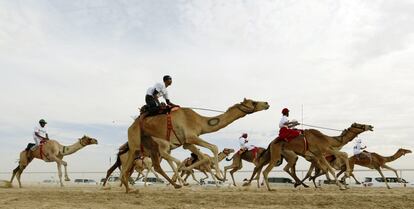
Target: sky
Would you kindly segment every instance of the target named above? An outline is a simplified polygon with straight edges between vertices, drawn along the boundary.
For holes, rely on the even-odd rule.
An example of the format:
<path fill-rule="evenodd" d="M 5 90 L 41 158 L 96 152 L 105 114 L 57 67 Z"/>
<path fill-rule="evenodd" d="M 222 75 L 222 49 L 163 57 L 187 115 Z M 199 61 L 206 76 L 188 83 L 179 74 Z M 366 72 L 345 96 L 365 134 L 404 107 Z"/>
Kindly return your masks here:
<path fill-rule="evenodd" d="M 98 139 L 99 145 L 88 147 L 71 156 L 66 156 L 70 171 L 105 171 L 119 146 L 127 140 L 127 129 L 143 104 L 146 89 L 162 80 L 163 75 L 170 74 L 174 82 L 168 89 L 172 102 L 183 106 L 224 110 L 246 98 L 270 102 L 270 109 L 241 118 L 218 132 L 201 136 L 206 140 L 217 145 L 220 150 L 226 147 L 238 149 L 238 137 L 244 132 L 248 133 L 252 144 L 264 147 L 277 136 L 281 108 L 288 107 L 291 111 L 291 118 L 303 123 L 338 129 L 348 128 L 353 122 L 373 125 L 375 131 L 359 135 L 370 151 L 390 156 L 400 147 L 414 149 L 413 133 L 414 99 L 412 95 L 414 75 L 414 2 L 407 0 L 386 1 L 372 0 L 323 0 L 313 1 L 275 0 L 232 0 L 224 1 L 202 0 L 189 1 L 181 0 L 0 0 L 0 89 L 2 97 L 0 104 L 0 132 L 2 145 L 0 149 L 0 172 L 9 172 L 15 167 L 19 152 L 32 140 L 32 131 L 41 117 L 47 120 L 49 135 L 63 144 L 71 144 L 85 134 Z M 56 171 L 55 165 L 35 161 L 27 171 Z M 412 168 L 413 155 L 409 155 L 389 164 L 397 168 Z M 188 151 L 179 148 L 173 151 L 174 156 L 183 159 L 189 155 Z M 309 165 L 301 158 L 297 168 L 304 169 Z M 325 134 L 334 136 L 341 133 L 328 130 L 320 130 Z M 351 156 L 353 142 L 343 148 Z M 217 113 L 197 111 L 201 114 L 211 116 Z M 252 168 L 246 163 L 244 169 Z"/>

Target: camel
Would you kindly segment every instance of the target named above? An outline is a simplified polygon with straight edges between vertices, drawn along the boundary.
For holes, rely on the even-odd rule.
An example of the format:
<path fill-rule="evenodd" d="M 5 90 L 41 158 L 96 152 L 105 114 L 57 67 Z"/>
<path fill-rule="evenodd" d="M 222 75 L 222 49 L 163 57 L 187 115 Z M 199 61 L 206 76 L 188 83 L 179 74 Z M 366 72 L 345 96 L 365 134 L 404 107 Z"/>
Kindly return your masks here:
<path fill-rule="evenodd" d="M 134 163 L 135 166 L 134 167 L 137 172 L 138 172 L 138 175 L 135 181 L 140 180 L 138 179 L 144 178 L 144 186 L 147 186 L 147 180 L 149 172 L 152 172 L 158 180 L 159 178 L 159 177 L 155 171 L 153 169 L 153 165 L 152 160 L 148 157 L 144 156 L 140 158 L 135 160 Z M 147 170 L 146 174 L 143 173 L 144 170 Z M 139 176 L 143 175 L 142 176 L 142 177 Z"/>
<path fill-rule="evenodd" d="M 357 184 L 361 184 L 360 183 L 355 177 L 352 173 L 355 164 L 358 165 L 372 169 L 374 169 L 378 171 L 383 179 L 388 189 L 390 189 L 390 187 L 387 182 L 380 168 L 384 168 L 393 171 L 397 177 L 398 181 L 401 182 L 401 180 L 396 169 L 392 168 L 385 164 L 394 161 L 400 158 L 400 157 L 412 152 L 413 151 L 401 148 L 397 150 L 397 151 L 394 155 L 386 157 L 380 155 L 376 153 L 365 152 L 367 153 L 369 157 L 363 157 L 353 156 L 349 158 L 349 161 L 351 169 L 351 175 L 355 180 Z M 345 166 L 342 166 L 340 171 L 337 176 L 341 175 L 345 170 Z M 317 177 L 316 175 L 315 178 Z"/>
<path fill-rule="evenodd" d="M 166 160 L 173 169 L 175 175 L 182 181 L 179 175 L 178 170 L 174 164 L 179 168 L 181 167 L 181 162 L 169 154 L 170 150 L 174 149 L 181 146 L 185 149 L 187 149 L 194 153 L 199 157 L 200 161 L 188 167 L 182 168 L 182 170 L 190 170 L 208 161 L 204 154 L 199 151 L 195 145 L 207 148 L 213 153 L 217 178 L 222 179 L 222 174 L 219 168 L 218 161 L 218 151 L 217 146 L 209 143 L 198 136 L 203 134 L 215 132 L 225 127 L 236 120 L 250 114 L 270 108 L 267 102 L 259 102 L 244 98 L 243 102 L 236 104 L 231 107 L 224 113 L 215 117 L 205 117 L 198 114 L 190 108 L 181 108 L 166 115 L 158 115 L 144 118 L 138 117 L 128 129 L 128 142 L 130 151 L 128 155 L 126 166 L 122 168 L 122 175 L 121 180 L 126 187 L 126 192 L 130 192 L 127 182 L 129 172 L 132 167 L 135 154 L 141 147 L 141 138 L 147 136 L 151 136 L 152 140 L 158 145 L 158 151 L 162 158 Z M 170 182 L 170 178 L 165 178 Z"/>
<path fill-rule="evenodd" d="M 327 155 L 332 155 L 344 161 L 346 166 L 347 176 L 350 176 L 350 168 L 347 154 L 344 152 L 340 152 L 338 149 L 353 139 L 361 133 L 367 131 L 373 131 L 373 126 L 355 123 L 353 123 L 350 128 L 346 129 L 340 136 L 332 137 L 324 135 L 320 131 L 313 129 L 308 129 L 303 131 L 304 134 L 297 137 L 289 142 L 275 140 L 270 143 L 268 148 L 263 152 L 259 159 L 259 165 L 256 166 L 250 179 L 245 185 L 248 185 L 257 173 L 260 173 L 263 166 L 269 164 L 263 173 L 263 174 L 267 188 L 270 192 L 272 190 L 269 185 L 267 177 L 269 173 L 276 164 L 282 160 L 282 154 L 283 150 L 289 150 L 293 151 L 297 154 L 302 156 L 309 161 L 312 161 L 325 171 L 329 171 L 335 179 L 336 183 L 340 189 L 345 189 L 341 183 L 338 180 L 333 169 L 327 161 L 325 157 Z M 295 180 L 298 179 L 295 172 L 293 173 L 296 177 Z"/>
<path fill-rule="evenodd" d="M 254 157 L 253 150 L 247 150 L 242 153 L 238 152 L 236 152 L 229 160 L 227 157 L 226 161 L 230 161 L 233 160 L 231 165 L 227 166 L 224 167 L 224 177 L 225 181 L 226 179 L 227 170 L 231 169 L 230 172 L 230 173 L 233 183 L 234 186 L 237 186 L 235 182 L 233 174 L 242 168 L 242 160 L 252 163 L 256 165 L 256 162 L 254 162 Z M 257 147 L 256 156 L 257 158 L 265 149 L 261 147 Z"/>
<path fill-rule="evenodd" d="M 147 156 L 139 156 L 134 160 L 134 164 L 133 169 L 138 172 L 138 175 L 135 181 L 140 179 L 140 175 L 145 176 L 144 183 L 145 181 L 144 186 L 148 185 L 147 184 L 147 177 L 150 171 L 157 177 L 155 178 L 159 178 L 155 171 L 153 169 L 153 164 L 151 159 Z M 121 171 L 121 165 L 122 167 L 125 163 L 127 159 L 128 155 L 128 149 L 127 143 L 125 143 L 119 148 L 119 152 L 117 154 L 117 159 L 115 163 L 108 169 L 106 177 L 103 182 L 103 187 L 105 187 L 108 179 L 116 168 L 120 169 Z M 145 169 L 147 170 L 146 175 L 142 174 Z"/>
<path fill-rule="evenodd" d="M 208 178 L 207 172 L 209 172 L 216 183 L 216 186 L 218 186 L 217 182 L 213 173 L 212 172 L 212 168 L 214 168 L 214 163 L 213 165 L 214 160 L 213 157 L 206 155 L 209 159 L 209 163 L 205 163 L 194 168 L 194 169 L 198 170 L 204 174 L 205 176 L 205 178 L 200 179 L 203 181 Z M 234 149 L 230 149 L 226 148 L 224 150 L 218 154 L 219 160 L 218 158 L 219 162 L 220 162 L 225 159 L 228 155 L 234 152 Z M 183 171 L 181 172 L 181 176 L 182 178 L 185 174 L 184 180 L 186 183 L 187 178 L 191 175 L 192 175 L 193 180 L 200 184 L 195 178 L 193 170 L 189 171 Z M 192 163 L 192 159 L 191 158 L 187 158 L 181 163 L 188 167 L 189 165 L 190 167 Z M 173 180 L 175 179 L 173 176 Z"/>
<path fill-rule="evenodd" d="M 22 187 L 20 179 L 22 173 L 31 161 L 35 158 L 42 160 L 46 162 L 56 162 L 57 166 L 60 183 L 60 186 L 63 187 L 61 165 L 65 166 L 64 167 L 65 175 L 65 181 L 70 181 L 67 172 L 67 162 L 62 160 L 64 156 L 72 154 L 78 151 L 86 146 L 94 144 L 98 144 L 97 140 L 89 137 L 85 135 L 81 138 L 75 143 L 71 145 L 67 146 L 61 145 L 58 141 L 54 140 L 47 140 L 35 150 L 28 154 L 27 151 L 21 151 L 20 156 L 19 164 L 14 170 L 10 182 L 11 184 L 16 175 L 17 180 L 21 189 Z"/>
<path fill-rule="evenodd" d="M 232 158 L 225 160 L 229 161 L 233 160 L 232 164 L 224 168 L 224 178 L 226 179 L 227 170 L 232 169 L 230 172 L 234 186 L 237 186 L 235 182 L 233 174 L 242 168 L 242 160 L 252 163 L 256 166 L 258 165 L 258 161 L 254 159 L 253 152 L 251 149 L 250 151 L 246 151 L 240 154 L 239 152 L 235 153 Z M 293 151 L 287 150 L 283 150 L 282 153 L 283 158 L 288 162 L 287 166 L 283 169 L 295 179 L 295 175 L 288 169 L 293 168 L 294 170 L 294 165 L 295 165 L 298 157 L 297 156 Z M 257 147 L 256 159 L 257 157 L 261 155 L 265 149 L 261 147 Z M 303 183 L 302 183 L 298 178 L 295 184 L 295 188 L 297 184 L 302 184 L 306 187 L 308 187 L 307 185 Z M 260 188 L 260 175 L 257 175 L 257 187 Z M 282 161 L 280 161 L 277 166 L 281 165 Z"/>

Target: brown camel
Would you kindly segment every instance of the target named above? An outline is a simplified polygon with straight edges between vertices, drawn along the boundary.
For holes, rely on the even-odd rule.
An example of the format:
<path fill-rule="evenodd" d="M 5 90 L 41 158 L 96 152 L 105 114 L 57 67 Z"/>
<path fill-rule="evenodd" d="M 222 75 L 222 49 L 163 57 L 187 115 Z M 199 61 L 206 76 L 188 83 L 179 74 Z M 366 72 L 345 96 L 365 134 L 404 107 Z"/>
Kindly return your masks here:
<path fill-rule="evenodd" d="M 264 165 L 269 164 L 263 173 L 268 190 L 271 191 L 267 178 L 269 173 L 276 164 L 276 163 L 281 161 L 283 150 L 290 150 L 310 161 L 314 161 L 320 168 L 330 172 L 335 179 L 336 184 L 338 185 L 340 189 L 344 189 L 342 184 L 338 180 L 333 169 L 327 161 L 325 156 L 332 155 L 340 159 L 345 162 L 347 169 L 348 176 L 350 176 L 350 168 L 347 153 L 338 151 L 338 147 L 341 147 L 353 139 L 359 134 L 366 131 L 372 131 L 374 126 L 361 124 L 353 123 L 350 128 L 346 129 L 340 136 L 332 137 L 324 135 L 320 131 L 312 129 L 304 130 L 304 134 L 295 138 L 289 142 L 275 140 L 270 143 L 268 149 L 265 150 L 259 159 L 259 166 L 256 166 L 250 179 L 245 185 L 249 184 L 256 174 L 259 173 Z M 299 178 L 296 177 L 295 180 Z M 295 177 L 296 173 L 294 173 Z"/>
<path fill-rule="evenodd" d="M 256 166 L 258 166 L 258 161 L 254 159 L 254 155 L 252 150 L 248 151 L 246 151 L 241 154 L 238 152 L 230 159 L 225 159 L 228 161 L 233 160 L 232 164 L 224 168 L 224 178 L 226 179 L 227 170 L 232 169 L 230 172 L 234 186 L 237 186 L 235 182 L 233 174 L 242 168 L 242 160 L 252 163 Z M 283 158 L 289 163 L 284 167 L 284 170 L 294 178 L 295 178 L 296 175 L 294 175 L 295 169 L 295 165 L 298 157 L 297 156 L 293 151 L 287 150 L 283 150 L 282 153 Z M 261 155 L 265 149 L 259 146 L 256 154 L 257 156 L 256 158 Z M 257 186 L 259 189 L 260 185 L 260 175 L 257 175 L 256 179 L 257 181 Z M 309 187 L 306 184 L 302 183 L 298 178 L 296 181 L 295 185 L 299 184 L 303 184 L 305 187 Z M 281 161 L 280 161 L 277 166 L 281 164 L 283 162 Z M 293 172 L 290 171 L 291 167 L 293 170 Z"/>
<path fill-rule="evenodd" d="M 98 143 L 96 139 L 88 137 L 86 135 L 81 138 L 75 143 L 69 146 L 64 146 L 55 140 L 47 140 L 44 144 L 40 146 L 29 154 L 27 152 L 29 151 L 21 151 L 20 156 L 19 164 L 14 170 L 10 182 L 11 184 L 16 175 L 20 188 L 22 187 L 20 179 L 21 175 L 23 171 L 34 158 L 40 159 L 46 162 L 56 162 L 57 164 L 59 178 L 61 187 L 63 187 L 61 165 L 63 165 L 65 170 L 65 181 L 70 181 L 67 172 L 67 162 L 62 160 L 64 156 L 72 154 L 85 147 L 85 146 Z"/>
<path fill-rule="evenodd" d="M 148 156 L 144 156 L 138 155 L 134 161 L 134 164 L 133 169 L 138 172 L 138 175 L 135 181 L 140 179 L 140 175 L 145 176 L 144 180 L 145 184 L 144 184 L 146 187 L 147 183 L 147 177 L 149 172 L 151 171 L 157 177 L 155 178 L 159 178 L 158 176 L 153 169 L 153 165 L 152 160 Z M 128 156 L 128 152 L 129 148 L 128 149 L 127 143 L 125 143 L 119 148 L 119 152 L 117 154 L 117 159 L 115 163 L 108 169 L 106 177 L 103 182 L 103 187 L 105 187 L 108 179 L 116 168 L 120 169 L 124 165 L 126 161 Z M 146 175 L 143 174 L 143 172 L 146 168 L 147 172 Z M 130 177 L 130 182 L 134 181 Z M 132 171 L 131 174 L 132 176 Z"/>
<path fill-rule="evenodd" d="M 216 181 L 216 186 L 218 186 L 217 182 L 213 173 L 212 174 L 212 170 L 214 167 L 214 161 L 213 157 L 206 155 L 208 156 L 205 156 L 209 158 L 209 162 L 198 166 L 193 169 L 198 170 L 203 173 L 204 173 L 205 177 L 201 179 L 204 180 L 208 178 L 207 172 L 209 172 L 211 175 L 214 181 Z M 230 149 L 226 148 L 223 151 L 218 154 L 218 158 L 219 162 L 220 162 L 225 159 L 228 155 L 234 152 L 234 149 Z M 181 172 L 181 176 L 182 178 L 185 174 L 186 175 L 183 180 L 186 182 L 187 178 L 191 175 L 196 182 L 199 183 L 196 179 L 194 175 L 194 171 L 192 170 L 190 171 L 183 171 Z M 192 165 L 192 160 L 191 158 L 187 158 L 181 163 L 183 164 L 187 167 Z M 175 179 L 173 176 L 173 180 Z"/>
<path fill-rule="evenodd" d="M 397 150 L 397 151 L 394 155 L 386 157 L 380 155 L 376 153 L 365 152 L 366 156 L 362 157 L 358 156 L 353 156 L 349 158 L 349 161 L 351 169 L 351 176 L 353 176 L 356 182 L 359 184 L 360 182 L 356 180 L 355 176 L 352 173 L 355 164 L 358 165 L 372 169 L 374 169 L 378 171 L 383 179 L 388 189 L 390 189 L 390 188 L 381 170 L 381 168 L 389 169 L 390 170 L 394 172 L 397 177 L 398 181 L 401 182 L 401 181 L 400 177 L 399 177 L 396 169 L 392 168 L 385 164 L 394 161 L 405 155 L 405 154 L 412 153 L 412 152 L 413 151 L 401 148 Z M 343 165 L 341 169 L 337 176 L 341 175 L 346 169 Z"/>
<path fill-rule="evenodd" d="M 268 102 L 259 102 L 247 99 L 244 99 L 244 101 L 231 107 L 224 113 L 215 117 L 205 117 L 198 114 L 190 108 L 182 108 L 172 112 L 168 115 L 157 115 L 152 117 L 140 118 L 136 119 L 132 125 L 128 128 L 128 142 L 130 150 L 126 165 L 122 170 L 122 181 L 126 187 L 126 193 L 129 189 L 127 182 L 129 172 L 132 166 L 136 151 L 140 149 L 142 136 L 151 136 L 158 146 L 159 154 L 170 164 L 176 176 L 182 181 L 174 164 L 175 161 L 177 167 L 181 167 L 181 162 L 169 154 L 170 150 L 182 146 L 194 153 L 199 157 L 200 161 L 188 167 L 183 168 L 182 170 L 189 170 L 208 161 L 204 154 L 199 151 L 195 145 L 207 148 L 213 153 L 217 178 L 222 179 L 222 175 L 218 163 L 218 151 L 217 146 L 209 143 L 199 137 L 203 134 L 215 132 L 225 127 L 234 121 L 247 115 L 259 111 L 269 109 Z M 171 123 L 172 129 L 169 129 L 167 123 Z M 169 116 L 173 119 L 168 120 Z"/>

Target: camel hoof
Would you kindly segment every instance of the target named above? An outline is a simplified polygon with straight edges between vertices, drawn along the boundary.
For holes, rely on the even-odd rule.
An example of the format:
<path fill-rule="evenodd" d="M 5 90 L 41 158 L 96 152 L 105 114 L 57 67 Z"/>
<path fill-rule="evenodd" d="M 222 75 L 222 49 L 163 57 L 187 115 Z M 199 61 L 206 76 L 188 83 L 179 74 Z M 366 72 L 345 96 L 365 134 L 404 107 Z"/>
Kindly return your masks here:
<path fill-rule="evenodd" d="M 176 184 L 175 184 L 174 187 L 175 189 L 179 189 L 183 186 Z"/>
<path fill-rule="evenodd" d="M 300 183 L 295 183 L 294 186 L 294 188 L 296 188 L 302 184 Z"/>
<path fill-rule="evenodd" d="M 305 184 L 302 184 L 305 188 L 309 188 L 309 186 Z"/>
<path fill-rule="evenodd" d="M 72 181 L 68 178 L 66 178 L 65 181 Z"/>
<path fill-rule="evenodd" d="M 250 186 L 252 184 L 249 182 L 247 182 L 242 185 L 243 186 Z M 236 186 L 235 184 L 234 186 Z"/>
<path fill-rule="evenodd" d="M 183 186 L 189 186 L 189 183 L 184 183 Z"/>

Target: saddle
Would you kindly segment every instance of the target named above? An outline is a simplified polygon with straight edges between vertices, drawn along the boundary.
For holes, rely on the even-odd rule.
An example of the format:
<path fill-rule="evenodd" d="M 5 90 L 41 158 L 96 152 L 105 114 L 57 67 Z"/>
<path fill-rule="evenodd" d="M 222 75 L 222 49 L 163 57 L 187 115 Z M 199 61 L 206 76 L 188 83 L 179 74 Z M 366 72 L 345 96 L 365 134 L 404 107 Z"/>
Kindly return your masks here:
<path fill-rule="evenodd" d="M 148 105 L 143 105 L 140 109 L 140 117 L 142 116 L 147 117 L 159 115 L 168 114 L 171 112 L 175 111 L 179 109 L 179 107 L 165 106 L 159 106 L 157 110 L 158 111 L 150 111 Z"/>

